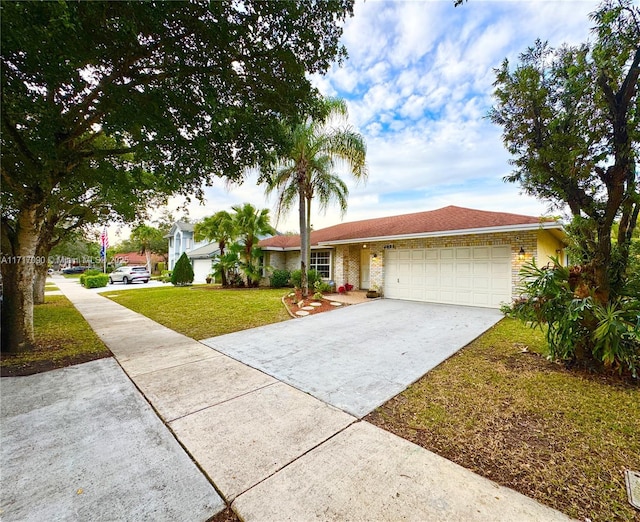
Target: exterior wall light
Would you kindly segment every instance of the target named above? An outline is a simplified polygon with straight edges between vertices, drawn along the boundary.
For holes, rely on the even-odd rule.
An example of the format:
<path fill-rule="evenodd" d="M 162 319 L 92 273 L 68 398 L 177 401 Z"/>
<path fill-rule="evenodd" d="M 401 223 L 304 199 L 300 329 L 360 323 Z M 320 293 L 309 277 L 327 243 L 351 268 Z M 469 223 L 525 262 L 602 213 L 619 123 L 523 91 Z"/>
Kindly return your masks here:
<path fill-rule="evenodd" d="M 525 256 L 525 251 L 523 246 L 521 246 L 521 247 L 518 254 L 518 258 L 520 261 L 524 260 Z"/>

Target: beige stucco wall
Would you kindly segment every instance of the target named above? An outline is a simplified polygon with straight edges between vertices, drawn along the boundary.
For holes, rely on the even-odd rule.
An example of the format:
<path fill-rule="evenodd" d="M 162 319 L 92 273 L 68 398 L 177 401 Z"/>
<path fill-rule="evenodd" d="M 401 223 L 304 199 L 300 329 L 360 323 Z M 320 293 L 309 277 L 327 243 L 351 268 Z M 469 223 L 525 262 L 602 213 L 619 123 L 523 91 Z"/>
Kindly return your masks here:
<path fill-rule="evenodd" d="M 540 230 L 537 234 L 537 257 L 536 262 L 539 266 L 543 266 L 551 262 L 551 258 L 554 257 L 558 258 L 563 265 L 564 263 L 564 245 L 560 240 L 555 237 L 548 231 L 544 230 Z"/>

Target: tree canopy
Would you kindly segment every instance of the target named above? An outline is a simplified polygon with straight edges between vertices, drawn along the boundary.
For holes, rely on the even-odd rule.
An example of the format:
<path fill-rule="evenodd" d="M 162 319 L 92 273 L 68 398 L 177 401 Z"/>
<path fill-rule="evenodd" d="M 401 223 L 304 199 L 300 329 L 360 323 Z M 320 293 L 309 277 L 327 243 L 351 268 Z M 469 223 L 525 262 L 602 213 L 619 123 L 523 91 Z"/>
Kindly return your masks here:
<path fill-rule="evenodd" d="M 166 2 L 4 2 L 1 16 L 2 142 L 2 252 L 20 260 L 44 255 L 70 230 L 115 219 L 133 221 L 171 193 L 200 197 L 202 186 L 220 176 L 238 180 L 245 167 L 276 151 L 281 139 L 279 120 L 296 117 L 299 111 L 314 105 L 315 94 L 305 74 L 326 71 L 332 61 L 345 55 L 338 42 L 345 17 L 352 14 L 352 0 L 210 1 L 194 0 Z M 20 351 L 32 345 L 32 299 L 26 294 L 36 268 L 24 263 L 1 267 L 6 288 L 2 318 L 3 350 Z"/>

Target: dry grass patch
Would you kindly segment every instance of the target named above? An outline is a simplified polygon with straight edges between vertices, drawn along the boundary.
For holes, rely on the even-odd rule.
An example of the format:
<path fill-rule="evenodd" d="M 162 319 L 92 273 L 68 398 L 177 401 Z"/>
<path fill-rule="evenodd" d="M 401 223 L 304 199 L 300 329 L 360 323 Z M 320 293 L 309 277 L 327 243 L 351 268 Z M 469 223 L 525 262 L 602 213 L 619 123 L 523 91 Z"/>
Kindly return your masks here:
<path fill-rule="evenodd" d="M 492 329 L 393 399 L 368 416 L 366 420 L 439 454 L 498 483 L 509 487 L 574 517 L 594 521 L 638 521 L 640 514 L 628 504 L 623 473 L 624 469 L 640 470 L 640 390 L 637 383 L 624 382 L 615 378 L 576 373 L 548 361 L 541 354 L 545 346 L 543 335 L 509 319 L 505 319 Z"/>

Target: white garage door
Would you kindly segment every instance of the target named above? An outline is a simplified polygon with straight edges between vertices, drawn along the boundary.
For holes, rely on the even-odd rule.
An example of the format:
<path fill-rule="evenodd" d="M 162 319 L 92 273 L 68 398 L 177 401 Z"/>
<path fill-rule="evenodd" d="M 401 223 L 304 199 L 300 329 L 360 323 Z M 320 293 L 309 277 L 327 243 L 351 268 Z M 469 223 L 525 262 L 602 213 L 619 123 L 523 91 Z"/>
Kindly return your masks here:
<path fill-rule="evenodd" d="M 211 263 L 211 259 L 193 259 L 192 263 L 194 274 L 194 280 L 193 282 L 197 284 L 202 283 L 206 283 L 206 277 L 212 272 Z"/>
<path fill-rule="evenodd" d="M 385 281 L 384 296 L 390 298 L 497 308 L 503 303 L 511 301 L 511 253 L 510 246 L 480 246 L 476 247 L 459 247 L 424 249 L 388 249 L 385 254 Z"/>

